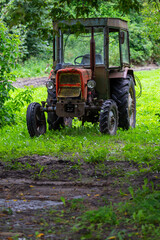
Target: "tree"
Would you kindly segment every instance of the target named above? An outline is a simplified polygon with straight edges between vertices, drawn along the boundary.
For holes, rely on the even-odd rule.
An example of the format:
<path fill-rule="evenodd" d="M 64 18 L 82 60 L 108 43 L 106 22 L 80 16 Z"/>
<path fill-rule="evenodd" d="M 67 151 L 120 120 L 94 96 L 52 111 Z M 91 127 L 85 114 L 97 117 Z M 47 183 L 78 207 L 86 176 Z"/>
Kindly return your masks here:
<path fill-rule="evenodd" d="M 158 1 L 158 0 L 153 2 L 153 1 L 149 4 L 146 2 L 144 2 L 144 7 L 142 10 L 142 12 L 147 31 L 145 33 L 146 37 L 147 35 L 150 41 L 153 45 L 153 56 L 154 60 L 160 63 L 160 1 Z"/>
<path fill-rule="evenodd" d="M 15 117 L 15 113 L 16 111 L 20 111 L 25 102 L 29 103 L 32 97 L 32 90 L 30 89 L 26 89 L 22 91 L 21 91 L 12 99 L 10 95 L 10 90 L 14 90 L 16 89 L 12 86 L 12 82 L 16 79 L 13 73 L 12 74 L 12 70 L 15 66 L 18 58 L 20 54 L 20 44 L 19 35 L 11 34 L 1 19 L 0 20 L 0 127 L 5 126 L 3 125 L 14 123 Z"/>
<path fill-rule="evenodd" d="M 22 51 L 24 54 L 24 60 L 27 56 L 31 55 L 33 56 L 40 53 L 42 49 L 44 49 L 47 44 L 46 40 L 50 40 L 51 36 L 52 36 L 51 32 L 52 28 L 52 21 L 50 16 L 49 15 L 50 10 L 49 5 L 49 1 L 39 0 L 13 0 L 11 1 L 5 1 L 5 3 L 3 3 L 3 8 L 1 5 L 1 15 L 3 20 L 7 25 L 10 30 L 13 31 L 15 30 L 20 32 L 20 36 L 25 38 L 25 44 L 26 48 L 22 49 Z"/>
<path fill-rule="evenodd" d="M 24 60 L 31 55 L 34 56 L 38 56 L 41 52 L 45 58 L 46 54 L 46 50 L 47 46 L 52 42 L 52 20 L 63 19 L 67 19 L 81 17 L 91 17 L 95 16 L 100 17 L 105 16 L 120 17 L 128 19 L 133 23 L 132 18 L 136 19 L 134 15 L 138 16 L 137 15 L 137 11 L 142 16 L 141 11 L 146 11 L 146 3 L 148 10 L 152 12 L 152 8 L 158 9 L 159 4 L 159 0 L 144 0 L 146 1 L 138 0 L 78 0 L 45 0 L 0 0 L 0 10 L 2 17 L 7 24 L 10 29 L 13 29 L 13 25 L 14 26 L 21 31 L 21 36 L 24 36 L 26 48 L 23 49 L 24 55 Z M 139 61 L 146 60 L 146 55 L 152 55 L 152 45 L 154 45 L 154 41 L 158 41 L 154 37 L 150 38 L 149 33 L 151 28 L 153 28 L 149 22 L 154 23 L 151 16 L 148 18 L 149 20 L 147 24 L 147 13 L 144 13 L 142 18 L 141 16 L 141 22 L 134 26 L 137 33 L 133 37 L 133 41 L 134 56 L 136 60 L 137 50 L 138 49 L 134 49 L 135 43 L 135 39 L 138 35 L 139 30 L 144 28 L 143 19 L 145 17 L 147 26 L 144 31 L 146 35 L 145 37 L 141 36 L 138 41 L 138 45 L 140 44 L 139 51 L 140 49 L 140 55 Z M 49 58 L 52 52 L 48 51 L 48 56 Z M 151 38 L 151 44 L 146 42 Z M 154 48 L 153 51 L 158 52 Z M 154 30 L 152 30 L 153 35 Z M 143 39 L 143 43 L 141 43 Z"/>

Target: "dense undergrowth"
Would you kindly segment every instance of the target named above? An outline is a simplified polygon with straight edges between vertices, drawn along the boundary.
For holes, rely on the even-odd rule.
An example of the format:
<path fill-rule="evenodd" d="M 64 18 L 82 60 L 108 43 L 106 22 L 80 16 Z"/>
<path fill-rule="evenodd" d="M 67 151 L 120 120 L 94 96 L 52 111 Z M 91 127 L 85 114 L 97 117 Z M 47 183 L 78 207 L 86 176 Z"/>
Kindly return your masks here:
<path fill-rule="evenodd" d="M 91 164 L 97 164 L 105 173 L 105 167 L 104 163 L 107 161 L 113 161 L 115 162 L 124 161 L 136 164 L 138 169 L 124 172 L 124 181 L 129 178 L 131 183 L 131 186 L 125 193 L 121 192 L 122 196 L 130 196 L 130 198 L 126 197 L 123 202 L 113 205 L 109 203 L 103 207 L 97 209 L 84 212 L 81 217 L 77 218 L 72 231 L 77 234 L 81 234 L 82 239 L 103 239 L 104 231 L 110 232 L 107 239 L 153 239 L 157 240 L 159 235 L 160 217 L 159 213 L 160 209 L 160 186 L 148 181 L 146 176 L 142 187 L 136 190 L 136 186 L 132 186 L 132 179 L 141 175 L 147 176 L 151 174 L 158 179 L 160 170 L 160 120 L 159 116 L 160 110 L 160 69 L 151 71 L 137 72 L 135 73 L 141 81 L 143 89 L 142 97 L 137 99 L 137 121 L 136 128 L 125 131 L 119 129 L 116 136 L 101 135 L 98 124 L 87 123 L 82 127 L 80 122 L 75 119 L 72 128 L 66 128 L 56 132 L 48 130 L 46 134 L 37 138 L 30 138 L 26 126 L 26 113 L 27 105 L 21 106 L 21 112 L 15 112 L 16 125 L 6 126 L 0 129 L 0 159 L 12 169 L 18 169 L 23 166 L 11 160 L 21 157 L 35 154 L 57 156 L 63 160 L 78 160 L 79 165 L 81 161 L 85 161 Z M 40 102 L 46 99 L 47 95 L 45 87 L 40 87 L 33 90 L 33 101 Z M 118 171 L 118 168 L 113 170 L 115 175 Z M 22 89 L 18 89 L 17 92 L 22 92 Z M 13 92 L 12 97 L 17 93 Z M 138 94 L 138 87 L 136 87 L 137 92 Z M 22 167 L 28 167 L 28 165 Z"/>
<path fill-rule="evenodd" d="M 33 57 L 27 60 L 23 63 L 21 63 L 17 64 L 17 65 L 13 72 L 15 74 L 16 78 L 25 78 L 40 77 L 48 75 L 52 68 L 52 60 L 45 59 L 41 58 L 37 58 Z"/>

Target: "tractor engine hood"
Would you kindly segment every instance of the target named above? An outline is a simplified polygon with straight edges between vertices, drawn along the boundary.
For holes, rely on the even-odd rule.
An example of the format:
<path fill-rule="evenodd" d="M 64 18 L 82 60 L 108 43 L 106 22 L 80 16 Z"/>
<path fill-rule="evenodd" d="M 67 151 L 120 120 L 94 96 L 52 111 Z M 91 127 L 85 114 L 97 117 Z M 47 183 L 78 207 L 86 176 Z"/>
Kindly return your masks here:
<path fill-rule="evenodd" d="M 58 70 L 56 76 L 56 94 L 57 98 L 75 98 L 79 97 L 83 100 L 86 100 L 87 98 L 87 84 L 88 80 L 90 80 L 92 75 L 91 73 L 91 69 L 86 69 L 71 68 L 67 68 Z"/>

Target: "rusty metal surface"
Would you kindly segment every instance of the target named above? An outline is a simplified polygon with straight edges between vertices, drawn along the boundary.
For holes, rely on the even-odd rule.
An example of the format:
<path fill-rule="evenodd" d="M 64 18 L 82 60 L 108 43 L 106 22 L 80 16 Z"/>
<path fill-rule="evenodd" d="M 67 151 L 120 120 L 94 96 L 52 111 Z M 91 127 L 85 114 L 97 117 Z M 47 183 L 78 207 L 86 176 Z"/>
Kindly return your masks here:
<path fill-rule="evenodd" d="M 122 71 L 114 71 L 109 73 L 109 79 L 123 78 L 126 78 L 128 70 L 129 69 L 126 69 Z"/>
<path fill-rule="evenodd" d="M 74 74 L 72 75 L 77 74 L 75 75 L 79 74 L 81 82 L 80 84 L 79 81 L 76 83 L 77 86 L 73 86 L 75 85 L 75 83 L 71 86 L 70 87 L 79 87 L 80 90 L 81 88 L 81 98 L 86 100 L 87 98 L 87 82 L 90 78 L 91 80 L 91 70 L 89 69 L 73 68 L 74 67 L 70 68 L 72 67 L 69 68 L 61 69 L 57 72 L 56 79 L 56 94 L 58 98 L 59 96 L 59 89 L 61 88 L 59 80 L 60 79 L 60 75 L 63 74 Z M 66 82 L 66 88 L 70 86 L 67 86 L 68 85 Z M 68 97 L 70 97 L 69 95 Z"/>
<path fill-rule="evenodd" d="M 117 28 L 128 29 L 128 26 L 127 21 L 122 20 L 118 18 L 108 18 L 107 26 L 110 27 Z"/>
<path fill-rule="evenodd" d="M 71 84 L 71 85 L 79 83 L 80 84 L 81 84 L 80 75 L 78 74 L 67 73 L 66 75 L 66 73 L 62 74 L 64 73 L 60 74 L 59 81 L 60 84 Z"/>
<path fill-rule="evenodd" d="M 98 94 L 98 98 L 101 99 L 101 98 L 105 99 L 109 98 L 109 89 L 108 72 L 106 70 L 104 65 L 100 65 L 102 66 L 96 66 L 95 69 L 95 77 L 96 85 L 96 89 L 95 89 Z"/>
<path fill-rule="evenodd" d="M 133 80 L 136 86 L 135 76 L 134 78 L 134 73 L 133 69 L 131 69 L 127 67 L 126 67 L 121 71 L 114 71 L 109 73 L 109 78 L 110 80 L 120 78 L 127 78 L 127 75 L 131 75 L 133 78 Z"/>
<path fill-rule="evenodd" d="M 92 73 L 92 79 L 95 80 L 95 46 L 94 33 L 94 29 L 92 26 L 91 33 L 90 48 L 90 66 Z"/>
<path fill-rule="evenodd" d="M 79 87 L 61 87 L 60 89 L 59 87 L 58 97 L 79 97 L 81 92 L 81 88 Z"/>
<path fill-rule="evenodd" d="M 119 18 L 88 18 L 86 19 L 79 19 L 63 20 L 59 21 L 56 23 L 54 22 L 53 26 L 56 31 L 57 29 L 57 24 L 65 24 L 69 26 L 72 26 L 77 24 L 77 23 L 82 25 L 86 27 L 107 27 L 105 26 L 111 27 L 115 27 L 119 28 L 128 29 L 128 26 L 127 21 L 123 20 Z"/>
<path fill-rule="evenodd" d="M 132 74 L 133 70 L 128 68 L 127 66 L 126 68 L 125 68 L 121 71 L 115 71 L 117 70 L 109 72 L 109 78 L 111 79 L 115 78 L 113 79 L 118 78 L 126 78 L 129 71 L 132 76 Z"/>

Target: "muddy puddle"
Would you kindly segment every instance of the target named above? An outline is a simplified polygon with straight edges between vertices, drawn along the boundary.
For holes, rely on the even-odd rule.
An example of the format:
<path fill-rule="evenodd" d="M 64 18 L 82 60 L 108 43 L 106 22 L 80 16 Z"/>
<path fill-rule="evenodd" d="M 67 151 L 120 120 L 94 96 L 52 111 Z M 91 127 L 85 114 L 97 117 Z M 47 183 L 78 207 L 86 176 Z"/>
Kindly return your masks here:
<path fill-rule="evenodd" d="M 9 209 L 13 212 L 21 212 L 29 210 L 34 210 L 52 208 L 62 205 L 63 205 L 63 202 L 61 201 L 43 200 L 45 201 L 39 200 L 22 200 L 12 199 L 8 200 L 4 199 L 0 199 L 0 209 Z M 80 199 L 86 197 L 84 196 L 75 196 L 70 200 L 76 199 Z M 48 197 L 49 199 L 49 196 Z"/>
<path fill-rule="evenodd" d="M 54 201 L 48 201 L 32 200 L 10 200 L 0 199 L 0 208 L 8 208 L 12 210 L 14 212 L 22 212 L 28 210 L 34 210 L 46 208 L 57 206 L 63 204 L 62 202 Z"/>

